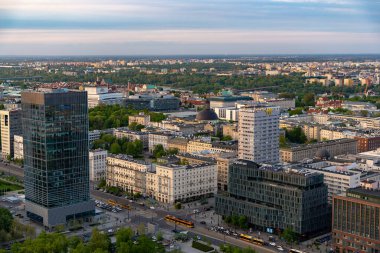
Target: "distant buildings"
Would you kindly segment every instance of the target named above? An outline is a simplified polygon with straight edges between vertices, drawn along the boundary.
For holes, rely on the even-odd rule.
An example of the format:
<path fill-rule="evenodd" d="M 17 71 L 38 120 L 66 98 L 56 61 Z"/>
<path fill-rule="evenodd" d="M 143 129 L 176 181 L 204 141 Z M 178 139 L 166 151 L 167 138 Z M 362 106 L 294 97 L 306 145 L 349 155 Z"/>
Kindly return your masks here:
<path fill-rule="evenodd" d="M 165 95 L 157 94 L 147 95 L 143 94 L 145 95 L 132 95 L 126 98 L 124 101 L 126 107 L 131 107 L 137 110 L 146 109 L 156 111 L 166 111 L 177 110 L 179 109 L 180 99 L 177 98 L 171 95 Z"/>
<path fill-rule="evenodd" d="M 260 105 L 256 106 L 241 107 L 239 110 L 238 134 L 239 132 L 238 155 L 239 159 L 254 161 L 258 163 L 277 163 L 279 160 L 279 119 L 280 111 L 278 107 L 272 107 Z"/>
<path fill-rule="evenodd" d="M 308 236 L 327 229 L 330 225 L 327 201 L 327 187 L 323 182 L 323 174 L 313 172 L 306 170 L 300 171 L 264 165 L 261 166 L 254 162 L 243 160 L 238 160 L 231 164 L 229 170 L 228 191 L 228 195 L 223 194 L 217 195 L 215 207 L 218 214 L 224 216 L 239 215 L 243 215 L 248 218 L 248 222 L 258 229 L 271 233 L 278 233 L 287 228 L 291 228 L 297 233 L 303 236 Z"/>
<path fill-rule="evenodd" d="M 99 105 L 102 104 L 108 105 L 113 104 L 121 104 L 122 102 L 123 95 L 122 93 L 118 93 L 110 92 L 109 91 L 107 86 L 87 86 L 89 87 L 85 87 L 85 91 L 87 91 L 88 95 L 88 104 L 89 108 L 91 108 Z"/>
<path fill-rule="evenodd" d="M 89 153 L 89 163 L 90 177 L 90 181 L 94 182 L 98 182 L 103 179 L 105 179 L 106 173 L 106 167 L 107 157 L 108 153 L 107 150 L 97 149 L 95 150 L 90 150 Z"/>
<path fill-rule="evenodd" d="M 336 195 L 333 199 L 332 233 L 333 245 L 334 250 L 339 253 L 350 252 L 379 252 L 380 248 L 380 190 L 371 188 L 367 189 L 363 188 L 356 188 L 354 189 L 348 189 L 346 195 L 340 196 Z"/>
<path fill-rule="evenodd" d="M 17 109 L 11 109 L 9 110 L 2 110 L 0 111 L 1 123 L 1 139 L 2 155 L 2 159 L 6 159 L 9 155 L 12 159 L 14 155 L 14 135 L 18 135 L 21 134 L 22 130 L 21 117 L 21 110 Z"/>
<path fill-rule="evenodd" d="M 24 146 L 25 196 L 26 200 L 25 207 L 27 216 L 31 219 L 42 224 L 47 227 L 52 227 L 66 223 L 73 219 L 83 219 L 94 215 L 95 207 L 94 202 L 90 199 L 89 184 L 88 141 L 88 115 L 87 96 L 86 92 L 58 90 L 53 90 L 45 92 L 34 91 L 22 93 L 22 115 Z"/>

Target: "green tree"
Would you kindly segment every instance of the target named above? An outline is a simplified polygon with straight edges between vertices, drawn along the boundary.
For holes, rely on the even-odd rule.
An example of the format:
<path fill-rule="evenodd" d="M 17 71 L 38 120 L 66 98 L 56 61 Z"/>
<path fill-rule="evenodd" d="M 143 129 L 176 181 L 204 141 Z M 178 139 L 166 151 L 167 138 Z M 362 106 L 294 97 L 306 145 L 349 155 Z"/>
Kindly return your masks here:
<path fill-rule="evenodd" d="M 99 249 L 104 251 L 109 252 L 111 248 L 111 243 L 110 239 L 106 234 L 102 234 L 99 230 L 95 228 L 92 232 L 92 234 L 89 242 L 88 245 L 92 253 Z"/>
<path fill-rule="evenodd" d="M 160 144 L 156 145 L 155 144 L 153 151 L 153 156 L 156 158 L 160 158 L 166 155 L 166 153 L 163 146 Z"/>
<path fill-rule="evenodd" d="M 298 240 L 298 236 L 296 232 L 293 232 L 295 231 L 291 228 L 289 227 L 285 229 L 281 235 L 282 238 L 288 243 L 293 243 L 297 241 Z"/>
<path fill-rule="evenodd" d="M 133 131 L 141 131 L 141 129 L 142 129 L 146 126 L 139 124 L 135 123 L 137 122 L 131 122 L 133 123 L 129 124 L 128 128 Z"/>
<path fill-rule="evenodd" d="M 133 236 L 133 232 L 131 228 L 121 228 L 116 234 L 116 245 L 118 249 L 120 247 L 122 243 L 126 243 L 130 241 L 132 241 L 131 240 Z"/>
<path fill-rule="evenodd" d="M 112 143 L 110 147 L 110 153 L 115 154 L 120 154 L 122 150 L 121 149 L 120 145 L 116 142 L 114 143 Z"/>
<path fill-rule="evenodd" d="M 292 129 L 288 130 L 287 128 L 286 131 L 285 135 L 286 137 L 290 142 L 302 144 L 306 142 L 307 140 L 307 138 L 303 131 L 301 127 L 296 127 Z"/>
<path fill-rule="evenodd" d="M 309 93 L 311 92 L 307 93 L 303 96 L 303 101 L 306 107 L 307 106 L 314 106 L 315 104 L 315 97 L 314 93 Z"/>
<path fill-rule="evenodd" d="M 13 219 L 12 215 L 8 209 L 2 208 L 0 206 L 0 230 L 3 230 L 7 232 L 10 232 L 11 230 Z"/>
<path fill-rule="evenodd" d="M 179 202 L 178 202 L 174 204 L 175 209 L 179 210 L 180 209 L 182 208 L 182 204 Z"/>
<path fill-rule="evenodd" d="M 241 228 L 246 228 L 247 226 L 247 224 L 248 220 L 246 216 L 242 215 L 240 215 L 239 218 L 238 222 L 238 226 Z"/>
<path fill-rule="evenodd" d="M 286 138 L 284 135 L 280 135 L 279 140 L 280 144 L 280 148 L 285 148 L 290 146 L 288 144 Z"/>
<path fill-rule="evenodd" d="M 361 110 L 360 113 L 360 115 L 364 117 L 368 117 L 369 113 L 367 110 Z"/>

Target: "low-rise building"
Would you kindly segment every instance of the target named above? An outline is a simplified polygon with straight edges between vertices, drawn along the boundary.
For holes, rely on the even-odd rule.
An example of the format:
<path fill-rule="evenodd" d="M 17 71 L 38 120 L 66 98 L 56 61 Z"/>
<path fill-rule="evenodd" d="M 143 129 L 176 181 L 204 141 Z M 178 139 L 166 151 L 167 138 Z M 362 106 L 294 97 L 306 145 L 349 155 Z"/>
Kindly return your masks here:
<path fill-rule="evenodd" d="M 104 104 L 108 105 L 113 104 L 121 104 L 122 102 L 123 94 L 121 93 L 110 92 L 107 86 L 88 86 L 90 87 L 85 87 L 86 92 L 87 90 L 88 98 L 88 107 L 91 108 L 101 104 Z"/>
<path fill-rule="evenodd" d="M 298 162 L 304 159 L 316 157 L 318 151 L 327 151 L 329 157 L 333 157 L 337 155 L 346 154 L 357 154 L 357 140 L 351 139 L 343 138 L 345 139 L 340 139 L 327 141 L 316 143 L 309 144 L 305 144 L 289 147 L 284 148 L 280 148 L 280 157 L 282 162 Z"/>
<path fill-rule="evenodd" d="M 128 121 L 129 119 L 129 124 L 134 123 L 136 123 L 144 126 L 148 126 L 150 123 L 150 115 L 143 114 L 145 113 L 143 112 L 142 112 L 137 115 L 133 115 L 129 116 Z"/>
<path fill-rule="evenodd" d="M 147 185 L 149 185 L 149 189 L 148 194 L 155 197 L 160 202 L 171 204 L 178 202 L 187 202 L 202 198 L 214 196 L 217 190 L 217 173 L 216 164 L 202 163 L 201 164 L 185 165 L 168 164 L 164 165 L 156 165 L 155 171 L 147 173 Z"/>
<path fill-rule="evenodd" d="M 90 150 L 89 153 L 89 163 L 90 177 L 90 181 L 94 182 L 98 182 L 106 177 L 106 171 L 107 157 L 108 153 L 107 150 L 97 149 L 95 150 Z"/>
<path fill-rule="evenodd" d="M 119 139 L 126 138 L 130 141 L 134 141 L 138 140 L 142 142 L 143 146 L 144 149 L 149 147 L 149 134 L 145 132 L 133 131 L 132 131 L 127 128 L 118 128 L 114 130 L 114 136 Z"/>
<path fill-rule="evenodd" d="M 181 153 L 186 153 L 187 151 L 187 147 L 189 140 L 186 138 L 181 138 L 177 137 L 179 138 L 175 138 L 168 140 L 168 149 L 179 149 L 177 150 Z"/>
<path fill-rule="evenodd" d="M 146 173 L 152 169 L 152 164 L 144 162 L 145 161 L 136 160 L 126 155 L 109 155 L 107 158 L 106 181 L 108 186 L 112 186 L 119 187 L 126 191 L 133 193 L 137 193 L 146 194 Z"/>
<path fill-rule="evenodd" d="M 168 148 L 168 143 L 171 138 L 173 138 L 174 137 L 170 134 L 161 132 L 155 132 L 153 133 L 149 133 L 148 138 L 149 138 L 148 142 L 150 143 L 148 145 L 150 153 L 151 151 L 152 153 L 156 145 L 162 145 L 165 150 L 169 149 Z"/>

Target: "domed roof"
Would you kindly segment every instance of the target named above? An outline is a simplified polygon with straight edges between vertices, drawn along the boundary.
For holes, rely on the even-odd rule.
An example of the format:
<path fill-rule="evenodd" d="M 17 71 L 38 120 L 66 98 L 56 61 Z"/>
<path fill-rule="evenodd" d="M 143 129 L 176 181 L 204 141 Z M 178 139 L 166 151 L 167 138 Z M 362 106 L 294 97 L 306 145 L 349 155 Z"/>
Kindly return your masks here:
<path fill-rule="evenodd" d="M 197 113 L 196 120 L 201 121 L 209 121 L 218 120 L 218 117 L 216 113 L 211 109 L 205 109 Z"/>
<path fill-rule="evenodd" d="M 330 158 L 330 153 L 325 149 L 320 149 L 316 152 L 315 157 L 317 158 L 325 160 Z"/>

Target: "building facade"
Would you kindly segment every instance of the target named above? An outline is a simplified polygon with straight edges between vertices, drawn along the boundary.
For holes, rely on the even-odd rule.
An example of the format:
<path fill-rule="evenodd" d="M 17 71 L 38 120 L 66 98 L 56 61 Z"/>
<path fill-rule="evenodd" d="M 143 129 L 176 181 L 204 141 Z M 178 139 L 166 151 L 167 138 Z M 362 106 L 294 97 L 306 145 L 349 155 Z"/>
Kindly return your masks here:
<path fill-rule="evenodd" d="M 21 134 L 22 130 L 21 117 L 21 110 L 17 109 L 12 109 L 8 110 L 2 110 L 0 111 L 1 129 L 1 139 L 2 155 L 2 159 L 7 159 L 8 156 L 13 157 L 14 155 L 14 135 L 18 135 Z"/>
<path fill-rule="evenodd" d="M 17 159 L 23 159 L 24 156 L 23 151 L 23 137 L 20 135 L 14 135 L 14 158 Z"/>
<path fill-rule="evenodd" d="M 346 195 L 340 196 L 334 196 L 333 201 L 332 231 L 333 245 L 335 252 L 340 253 L 349 253 L 347 252 L 357 253 L 380 252 L 380 191 L 376 189 L 365 189 L 358 187 L 360 188 L 348 189 Z"/>
<path fill-rule="evenodd" d="M 97 149 L 95 150 L 90 150 L 89 153 L 89 161 L 90 177 L 90 181 L 94 182 L 98 182 L 106 177 L 106 172 L 107 156 L 108 154 L 107 150 Z"/>
<path fill-rule="evenodd" d="M 132 115 L 128 117 L 129 124 L 134 123 L 136 123 L 144 126 L 148 126 L 150 123 L 150 115 L 147 115 L 142 112 L 137 115 Z"/>
<path fill-rule="evenodd" d="M 216 213 L 224 216 L 239 215 L 243 215 L 247 217 L 249 223 L 253 225 L 258 229 L 271 233 L 278 233 L 287 228 L 291 228 L 297 233 L 301 235 L 306 236 L 313 234 L 328 228 L 330 224 L 328 218 L 327 187 L 323 182 L 323 175 L 305 170 L 301 171 L 287 170 L 278 167 L 266 166 L 261 166 L 254 162 L 245 160 L 238 160 L 229 167 L 228 195 L 222 194 L 217 195 L 215 202 Z"/>
<path fill-rule="evenodd" d="M 158 132 L 156 133 L 149 133 L 149 142 L 148 147 L 150 152 L 153 152 L 154 148 L 158 145 L 162 145 L 165 150 L 169 149 L 168 148 L 168 142 L 172 137 L 172 135 L 164 133 Z"/>
<path fill-rule="evenodd" d="M 338 155 L 347 154 L 357 154 L 357 140 L 352 139 L 343 138 L 345 139 L 340 139 L 311 144 L 303 145 L 296 146 L 288 148 L 280 148 L 281 162 L 298 162 L 304 159 L 311 158 L 315 158 L 317 151 L 321 150 L 325 150 L 329 153 L 331 157 Z"/>
<path fill-rule="evenodd" d="M 277 107 L 271 107 L 259 105 L 257 106 L 252 106 L 240 108 L 239 112 L 238 133 L 239 131 L 238 155 L 239 159 L 254 161 L 258 163 L 277 163 L 279 160 L 279 121 L 280 109 Z"/>
<path fill-rule="evenodd" d="M 109 155 L 107 158 L 106 183 L 108 186 L 112 186 L 119 187 L 126 191 L 133 193 L 137 193 L 146 194 L 146 175 L 147 171 L 151 170 L 152 165 L 143 161 L 136 160 L 126 155 Z"/>
<path fill-rule="evenodd" d="M 143 148 L 148 148 L 149 142 L 149 137 L 148 133 L 144 132 L 134 131 L 132 131 L 126 128 L 119 128 L 114 130 L 114 135 L 115 137 L 120 139 L 122 138 L 126 138 L 130 141 L 134 141 L 138 140 L 142 142 L 143 146 Z"/>
<path fill-rule="evenodd" d="M 25 207 L 28 217 L 48 227 L 64 224 L 71 220 L 94 215 L 95 209 L 94 202 L 90 199 L 89 184 L 88 139 L 88 115 L 87 92 L 59 90 L 23 92 L 21 97 L 22 107 L 22 118 L 24 145 L 24 159 Z"/>
<path fill-rule="evenodd" d="M 149 189 L 147 193 L 159 201 L 164 203 L 173 204 L 177 202 L 186 202 L 206 197 L 210 197 L 217 193 L 217 173 L 216 164 L 212 163 L 198 163 L 200 164 L 184 165 L 169 164 L 165 165 L 157 165 L 154 172 L 148 173 L 147 178 L 147 189 Z"/>

